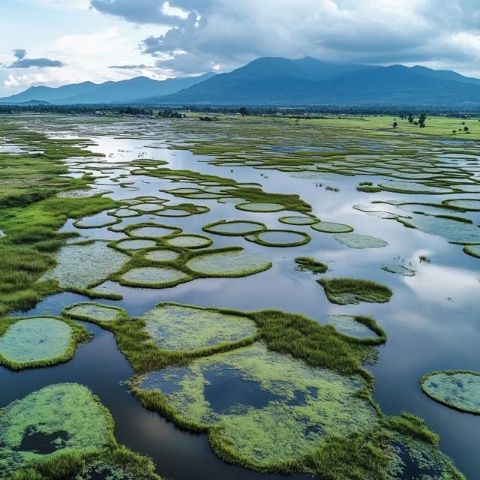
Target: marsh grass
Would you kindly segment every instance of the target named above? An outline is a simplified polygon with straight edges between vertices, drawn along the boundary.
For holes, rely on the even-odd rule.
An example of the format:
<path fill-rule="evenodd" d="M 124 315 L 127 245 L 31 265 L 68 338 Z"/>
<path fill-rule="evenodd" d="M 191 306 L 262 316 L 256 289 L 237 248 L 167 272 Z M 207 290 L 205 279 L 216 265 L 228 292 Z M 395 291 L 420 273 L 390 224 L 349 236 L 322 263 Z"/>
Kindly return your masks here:
<path fill-rule="evenodd" d="M 98 196 L 87 198 L 59 198 L 55 196 L 59 192 L 72 190 L 84 187 L 90 183 L 91 178 L 71 179 L 60 175 L 67 173 L 67 168 L 62 161 L 72 156 L 78 157 L 95 156 L 90 152 L 78 147 L 76 140 L 62 140 L 48 139 L 44 135 L 22 130 L 16 126 L 0 122 L 0 133 L 15 142 L 44 152 L 35 154 L 8 155 L 0 154 L 0 180 L 2 187 L 0 194 L 0 228 L 4 235 L 0 240 L 0 317 L 13 310 L 25 311 L 32 308 L 42 297 L 59 290 L 54 281 L 37 281 L 42 275 L 56 264 L 52 254 L 56 253 L 69 236 L 57 233 L 58 229 L 70 218 L 78 219 L 113 207 L 117 204 L 112 200 Z"/>
<path fill-rule="evenodd" d="M 368 280 L 352 278 L 334 278 L 332 279 L 321 279 L 317 282 L 323 286 L 328 299 L 330 302 L 342 305 L 364 302 L 375 303 L 388 303 L 393 293 L 390 288 L 372 281 Z"/>
<path fill-rule="evenodd" d="M 296 264 L 300 270 L 307 270 L 315 274 L 318 273 L 322 274 L 328 271 L 328 265 L 315 259 L 311 257 L 298 257 L 294 259 Z"/>

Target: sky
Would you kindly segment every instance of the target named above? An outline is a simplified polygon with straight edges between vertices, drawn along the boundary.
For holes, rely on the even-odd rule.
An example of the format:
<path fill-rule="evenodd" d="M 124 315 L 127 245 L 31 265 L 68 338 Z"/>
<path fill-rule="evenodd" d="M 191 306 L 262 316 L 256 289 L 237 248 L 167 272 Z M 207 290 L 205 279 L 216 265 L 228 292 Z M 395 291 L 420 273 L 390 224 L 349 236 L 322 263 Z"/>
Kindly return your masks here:
<path fill-rule="evenodd" d="M 33 85 L 57 86 L 85 81 L 101 82 L 109 80 L 120 80 L 142 75 L 157 79 L 200 74 L 209 71 L 229 71 L 259 57 L 278 56 L 293 58 L 312 56 L 326 61 L 378 64 L 422 65 L 433 68 L 452 69 L 469 76 L 480 77 L 480 0 L 168 0 L 0 0 L 0 96 L 12 95 Z"/>

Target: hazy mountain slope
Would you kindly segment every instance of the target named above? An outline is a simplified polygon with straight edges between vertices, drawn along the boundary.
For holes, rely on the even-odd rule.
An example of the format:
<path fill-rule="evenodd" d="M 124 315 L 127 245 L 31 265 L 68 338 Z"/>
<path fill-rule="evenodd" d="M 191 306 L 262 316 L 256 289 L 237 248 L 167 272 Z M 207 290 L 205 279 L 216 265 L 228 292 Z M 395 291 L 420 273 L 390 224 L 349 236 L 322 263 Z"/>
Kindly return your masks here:
<path fill-rule="evenodd" d="M 68 85 L 56 88 L 48 87 L 32 87 L 22 93 L 6 98 L 0 99 L 0 103 L 21 103 L 31 101 L 44 101 L 55 104 L 72 104 L 129 103 L 143 97 L 158 96 L 171 94 L 211 78 L 214 74 L 208 73 L 201 76 L 169 79 L 162 81 L 153 80 L 147 77 L 137 77 L 132 79 L 115 82 L 111 81 L 100 84 L 89 82 Z"/>

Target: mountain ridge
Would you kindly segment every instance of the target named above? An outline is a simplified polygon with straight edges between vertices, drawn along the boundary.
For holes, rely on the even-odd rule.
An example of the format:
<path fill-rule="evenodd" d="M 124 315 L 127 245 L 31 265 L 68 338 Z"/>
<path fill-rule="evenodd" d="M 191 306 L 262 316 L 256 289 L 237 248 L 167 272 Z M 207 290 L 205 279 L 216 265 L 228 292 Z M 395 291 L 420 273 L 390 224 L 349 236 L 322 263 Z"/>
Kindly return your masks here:
<path fill-rule="evenodd" d="M 86 82 L 54 88 L 46 87 L 32 87 L 21 93 L 0 100 L 4 104 L 16 104 L 34 101 L 43 101 L 58 105 L 75 104 L 128 104 L 157 106 L 180 105 L 264 105 L 389 106 L 395 105 L 410 106 L 480 106 L 480 79 L 465 76 L 450 70 L 435 70 L 417 65 L 410 67 L 398 64 L 386 66 L 333 63 L 309 57 L 293 60 L 280 57 L 261 57 L 230 72 L 218 74 L 210 73 L 195 77 L 174 78 L 159 82 L 144 76 L 127 80 L 97 84 Z"/>
<path fill-rule="evenodd" d="M 78 104 L 126 103 L 133 102 L 137 99 L 144 96 L 164 95 L 171 94 L 203 81 L 210 79 L 215 74 L 210 72 L 199 76 L 173 78 L 161 81 L 142 76 L 120 81 L 109 81 L 98 84 L 91 82 L 85 82 L 57 87 L 35 86 L 29 88 L 23 92 L 9 97 L 0 98 L 0 104 L 16 104 L 31 101 L 45 101 L 55 105 Z"/>

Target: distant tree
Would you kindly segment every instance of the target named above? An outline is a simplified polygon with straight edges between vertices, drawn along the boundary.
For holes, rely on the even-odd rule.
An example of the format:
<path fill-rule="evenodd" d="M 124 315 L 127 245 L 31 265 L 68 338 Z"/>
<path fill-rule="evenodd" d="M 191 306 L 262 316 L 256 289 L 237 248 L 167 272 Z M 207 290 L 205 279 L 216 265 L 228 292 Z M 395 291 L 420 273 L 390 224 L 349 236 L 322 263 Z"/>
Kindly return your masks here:
<path fill-rule="evenodd" d="M 409 123 L 412 124 L 413 124 L 414 120 L 414 118 L 412 114 L 410 113 L 407 118 Z"/>
<path fill-rule="evenodd" d="M 239 112 L 242 116 L 243 117 L 250 115 L 250 113 L 246 107 L 241 107 L 239 110 Z"/>
<path fill-rule="evenodd" d="M 469 132 L 469 127 L 467 126 L 466 125 L 463 129 L 464 132 L 467 133 Z"/>
<path fill-rule="evenodd" d="M 425 113 L 421 113 L 419 117 L 419 119 L 418 123 L 420 128 L 424 128 L 425 126 L 426 119 L 427 117 Z"/>
<path fill-rule="evenodd" d="M 392 125 L 392 126 L 394 129 L 398 127 L 398 125 L 397 121 L 394 121 Z"/>

